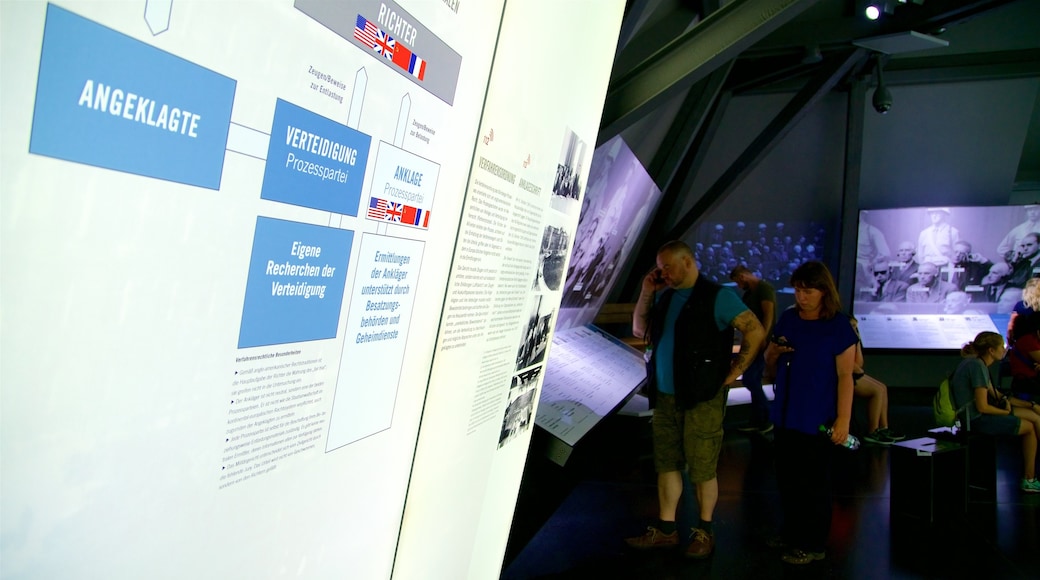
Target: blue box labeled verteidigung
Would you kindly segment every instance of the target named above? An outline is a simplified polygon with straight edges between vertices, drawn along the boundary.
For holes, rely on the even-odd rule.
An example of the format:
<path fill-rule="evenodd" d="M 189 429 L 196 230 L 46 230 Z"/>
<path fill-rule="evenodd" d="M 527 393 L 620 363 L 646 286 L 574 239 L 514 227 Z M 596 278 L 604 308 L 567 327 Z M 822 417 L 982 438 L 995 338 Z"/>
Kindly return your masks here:
<path fill-rule="evenodd" d="M 242 348 L 335 338 L 342 304 L 353 235 L 353 231 L 262 217 L 257 217 L 244 302 L 238 346 Z"/>
<path fill-rule="evenodd" d="M 47 10 L 30 142 L 30 153 L 211 189 L 219 189 L 236 86 L 236 81 L 173 55 L 49 3 Z"/>
<path fill-rule="evenodd" d="M 352 216 L 357 215 L 371 141 L 370 136 L 278 98 L 275 112 L 260 198 Z"/>

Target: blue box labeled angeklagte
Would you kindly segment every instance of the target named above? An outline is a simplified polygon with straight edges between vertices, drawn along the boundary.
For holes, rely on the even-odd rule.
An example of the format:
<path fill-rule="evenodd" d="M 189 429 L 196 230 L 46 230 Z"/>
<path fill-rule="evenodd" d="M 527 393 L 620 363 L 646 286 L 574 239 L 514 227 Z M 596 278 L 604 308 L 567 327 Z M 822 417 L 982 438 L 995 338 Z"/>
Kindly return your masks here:
<path fill-rule="evenodd" d="M 30 142 L 30 153 L 211 189 L 219 189 L 236 86 L 236 81 L 49 3 L 47 11 Z"/>

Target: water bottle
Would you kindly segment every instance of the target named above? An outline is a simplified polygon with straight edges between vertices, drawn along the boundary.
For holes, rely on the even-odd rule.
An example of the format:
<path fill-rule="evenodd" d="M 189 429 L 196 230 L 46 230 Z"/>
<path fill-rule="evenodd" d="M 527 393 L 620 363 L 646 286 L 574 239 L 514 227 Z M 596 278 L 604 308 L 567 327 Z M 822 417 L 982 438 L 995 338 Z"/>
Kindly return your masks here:
<path fill-rule="evenodd" d="M 850 433 L 847 436 L 845 440 L 841 445 L 850 450 L 855 450 L 860 447 L 860 443 L 859 439 Z M 825 434 L 829 437 L 833 435 L 833 429 L 829 428 L 824 425 L 819 425 L 819 431 Z"/>

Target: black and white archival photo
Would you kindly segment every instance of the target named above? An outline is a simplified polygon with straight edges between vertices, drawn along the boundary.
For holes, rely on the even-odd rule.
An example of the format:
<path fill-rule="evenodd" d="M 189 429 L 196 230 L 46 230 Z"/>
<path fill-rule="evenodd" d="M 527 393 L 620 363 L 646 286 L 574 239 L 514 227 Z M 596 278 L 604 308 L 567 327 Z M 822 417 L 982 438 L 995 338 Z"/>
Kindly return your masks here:
<path fill-rule="evenodd" d="M 538 264 L 535 279 L 531 289 L 537 290 L 541 289 L 553 291 L 559 291 L 564 275 L 565 264 L 570 243 L 570 236 L 564 228 L 551 225 L 547 225 L 544 230 L 538 257 Z"/>
<path fill-rule="evenodd" d="M 549 306 L 552 300 L 546 300 L 544 295 L 537 295 L 532 297 L 531 305 L 527 319 L 521 331 L 520 342 L 516 359 L 516 370 L 521 370 L 543 361 L 548 347 L 548 339 L 552 326 L 553 309 Z"/>
<path fill-rule="evenodd" d="M 529 430 L 533 422 L 533 410 L 536 399 L 536 390 L 531 389 L 514 395 L 511 389 L 510 400 L 503 417 L 498 446 L 500 448 L 521 434 Z"/>
<path fill-rule="evenodd" d="M 518 373 L 513 376 L 510 389 L 510 396 L 515 396 L 522 392 L 528 390 L 537 386 L 541 377 L 544 366 L 536 366 Z"/>
<path fill-rule="evenodd" d="M 584 166 L 587 146 L 585 141 L 579 138 L 575 132 L 569 129 L 565 133 L 552 189 L 552 196 L 549 205 L 555 210 L 573 216 L 578 209 L 583 187 L 581 181 Z"/>

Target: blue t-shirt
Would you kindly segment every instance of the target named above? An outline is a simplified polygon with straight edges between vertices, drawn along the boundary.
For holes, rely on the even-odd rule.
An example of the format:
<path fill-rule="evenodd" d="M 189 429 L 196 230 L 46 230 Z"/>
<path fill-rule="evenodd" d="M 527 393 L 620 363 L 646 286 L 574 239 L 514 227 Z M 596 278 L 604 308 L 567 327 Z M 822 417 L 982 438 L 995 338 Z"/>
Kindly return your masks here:
<path fill-rule="evenodd" d="M 816 434 L 820 425 L 831 426 L 837 415 L 837 397 L 838 377 L 835 357 L 856 344 L 858 339 L 847 316 L 839 313 L 829 319 L 805 320 L 799 317 L 796 307 L 783 312 L 773 332 L 776 337 L 784 337 L 795 350 L 790 353 L 780 355 L 777 364 L 775 397 L 771 409 L 771 419 L 776 425 L 808 434 Z"/>
<path fill-rule="evenodd" d="M 1018 316 L 1027 316 L 1031 315 L 1035 313 L 1033 309 L 1020 300 L 1014 305 L 1013 310 Z"/>
<path fill-rule="evenodd" d="M 1029 318 L 1037 314 L 1033 309 L 1020 300 L 1014 305 L 1013 310 L 1014 315 L 1016 316 L 1013 335 L 1009 337 L 1012 343 L 1024 334 L 1036 331 L 1037 327 L 1036 321 Z"/>
<path fill-rule="evenodd" d="M 675 391 L 673 376 L 675 336 L 673 329 L 679 314 L 692 293 L 692 288 L 676 289 L 670 301 L 665 320 L 664 328 L 658 344 L 655 348 L 655 366 L 657 388 L 659 392 L 674 395 Z M 748 310 L 736 293 L 727 288 L 721 288 L 716 296 L 714 307 L 714 318 L 719 331 L 730 325 L 735 318 L 743 312 Z"/>
<path fill-rule="evenodd" d="M 978 357 L 968 357 L 961 361 L 950 380 L 951 393 L 955 407 L 960 408 L 971 402 L 967 409 L 971 419 L 976 419 L 982 414 L 977 408 L 974 403 L 975 389 L 980 388 L 988 388 L 991 384 L 990 375 L 986 366 Z"/>

